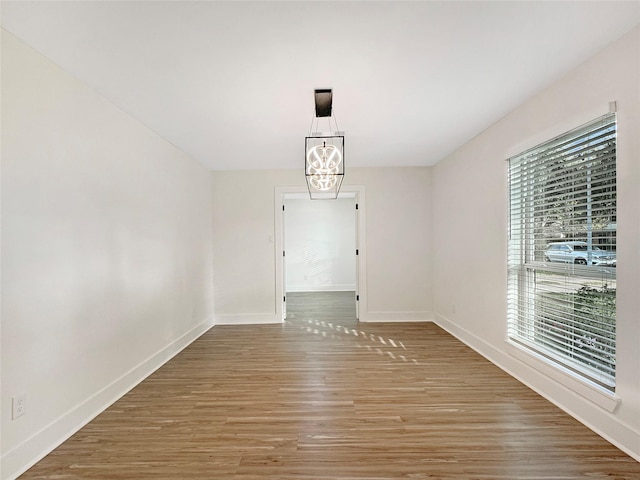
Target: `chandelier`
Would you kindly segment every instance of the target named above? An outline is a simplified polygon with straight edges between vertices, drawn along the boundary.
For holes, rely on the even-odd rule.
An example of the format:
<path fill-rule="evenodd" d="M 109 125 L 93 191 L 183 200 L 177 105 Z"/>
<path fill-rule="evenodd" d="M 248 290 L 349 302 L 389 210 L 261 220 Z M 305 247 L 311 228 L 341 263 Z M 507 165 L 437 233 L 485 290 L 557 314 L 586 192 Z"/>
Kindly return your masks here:
<path fill-rule="evenodd" d="M 344 175 L 344 132 L 339 131 L 335 117 L 332 117 L 332 89 L 315 89 L 315 116 L 312 120 L 309 135 L 305 137 L 305 175 L 308 188 L 311 199 L 337 199 Z M 320 118 L 328 118 L 328 132 L 318 131 Z M 332 131 L 332 119 L 335 129 Z"/>

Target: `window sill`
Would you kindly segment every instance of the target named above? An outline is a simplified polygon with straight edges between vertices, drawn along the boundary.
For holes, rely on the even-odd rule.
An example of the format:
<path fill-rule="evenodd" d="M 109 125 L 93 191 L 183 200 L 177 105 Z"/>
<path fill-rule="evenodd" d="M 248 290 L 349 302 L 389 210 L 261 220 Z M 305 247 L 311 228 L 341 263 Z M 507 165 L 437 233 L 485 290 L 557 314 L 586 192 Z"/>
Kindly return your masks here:
<path fill-rule="evenodd" d="M 606 390 L 599 386 L 577 376 L 571 371 L 560 366 L 549 362 L 546 358 L 512 341 L 507 339 L 507 351 L 512 356 L 568 389 L 602 408 L 612 414 L 617 408 L 620 403 L 621 398 L 614 393 Z"/>

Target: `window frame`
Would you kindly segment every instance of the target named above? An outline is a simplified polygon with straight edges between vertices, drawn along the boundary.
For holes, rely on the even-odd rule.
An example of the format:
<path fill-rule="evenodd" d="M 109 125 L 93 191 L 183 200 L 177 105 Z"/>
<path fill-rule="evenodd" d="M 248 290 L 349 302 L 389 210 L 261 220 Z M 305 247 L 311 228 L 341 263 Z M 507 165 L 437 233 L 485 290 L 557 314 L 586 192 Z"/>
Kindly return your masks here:
<path fill-rule="evenodd" d="M 613 125 L 613 193 L 617 183 L 616 165 L 617 119 L 614 113 L 610 113 L 541 143 L 521 153 L 508 158 L 508 208 L 507 307 L 507 341 L 520 357 L 522 352 L 527 357 L 532 358 L 541 370 L 540 362 L 546 365 L 545 370 L 551 369 L 574 378 L 578 383 L 592 387 L 604 394 L 608 401 L 615 397 L 615 305 L 613 314 L 614 334 L 614 364 L 612 376 L 608 377 L 583 364 L 579 361 L 575 362 L 536 342 L 533 334 L 518 334 L 518 330 L 539 328 L 541 323 L 537 316 L 536 308 L 536 273 L 546 271 L 566 276 L 569 270 L 578 272 L 577 278 L 588 269 L 601 266 L 591 265 L 582 266 L 559 263 L 547 264 L 539 260 L 540 252 L 535 245 L 540 243 L 541 238 L 537 238 L 532 225 L 535 219 L 535 214 L 523 210 L 518 213 L 519 225 L 514 225 L 514 193 L 512 189 L 512 162 L 521 160 L 527 156 L 536 158 L 528 161 L 535 166 L 541 157 L 540 164 L 544 164 L 546 154 L 563 141 L 574 141 L 599 125 Z M 529 324 L 523 325 L 520 309 L 528 309 L 534 311 L 526 314 Z M 557 245 L 557 251 L 566 254 L 573 253 L 572 249 Z M 616 194 L 614 194 L 613 220 L 617 217 Z M 515 196 L 522 202 L 523 191 L 518 190 Z M 592 251 L 596 251 L 596 244 L 590 243 Z M 596 151 L 594 147 L 587 147 L 590 153 Z M 532 182 L 537 189 L 536 177 Z M 514 242 L 514 233 L 518 236 L 518 240 Z"/>

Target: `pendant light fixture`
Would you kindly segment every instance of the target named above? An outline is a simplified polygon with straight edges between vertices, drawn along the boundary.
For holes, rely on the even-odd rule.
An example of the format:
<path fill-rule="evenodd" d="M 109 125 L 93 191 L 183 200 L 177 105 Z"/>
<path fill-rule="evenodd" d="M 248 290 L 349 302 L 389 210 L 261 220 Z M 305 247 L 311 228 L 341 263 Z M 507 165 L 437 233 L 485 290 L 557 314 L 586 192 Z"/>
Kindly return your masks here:
<path fill-rule="evenodd" d="M 305 175 L 308 188 L 311 199 L 337 199 L 344 175 L 344 132 L 339 131 L 335 117 L 332 117 L 332 89 L 316 89 L 314 93 L 315 101 L 315 116 L 312 120 L 309 135 L 305 137 Z M 320 118 L 328 118 L 328 132 L 319 131 Z M 332 119 L 334 128 L 332 130 Z"/>

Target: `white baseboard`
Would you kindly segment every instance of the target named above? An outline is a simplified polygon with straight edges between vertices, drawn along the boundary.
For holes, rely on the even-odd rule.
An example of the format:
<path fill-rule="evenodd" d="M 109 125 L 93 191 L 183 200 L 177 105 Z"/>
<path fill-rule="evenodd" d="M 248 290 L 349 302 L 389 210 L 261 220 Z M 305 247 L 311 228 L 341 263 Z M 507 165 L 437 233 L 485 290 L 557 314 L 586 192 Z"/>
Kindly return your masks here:
<path fill-rule="evenodd" d="M 403 311 L 395 312 L 391 311 L 387 312 L 363 312 L 361 308 L 359 313 L 360 315 L 359 321 L 364 323 L 383 322 L 428 322 L 433 321 L 433 315 L 431 311 Z"/>
<path fill-rule="evenodd" d="M 198 325 L 151 356 L 114 381 L 79 404 L 19 445 L 5 453 L 1 459 L 2 468 L 1 475 L 2 480 L 13 480 L 30 468 L 88 423 L 155 371 L 207 331 L 214 325 L 213 317 L 209 317 Z"/>
<path fill-rule="evenodd" d="M 356 288 L 355 284 L 352 285 L 342 284 L 340 285 L 287 285 L 286 290 L 288 292 L 294 293 L 301 292 L 308 292 L 333 291 L 338 292 L 347 291 L 351 291 L 355 292 Z"/>
<path fill-rule="evenodd" d="M 615 416 L 609 415 L 605 408 L 582 395 L 581 400 L 579 393 L 556 378 L 536 369 L 527 363 L 523 362 L 519 356 L 515 356 L 506 351 L 504 352 L 465 329 L 459 326 L 443 315 L 435 311 L 434 322 L 439 326 L 507 373 L 555 405 L 630 456 L 640 462 L 640 432 L 619 421 Z M 585 411 L 584 405 L 575 408 L 570 405 L 569 401 L 592 402 L 592 406 L 588 408 L 601 426 L 599 427 L 576 411 L 580 410 Z"/>
<path fill-rule="evenodd" d="M 275 314 L 223 314 L 221 315 L 215 315 L 215 325 L 241 325 L 264 324 L 279 324 L 283 323 L 282 317 Z"/>

